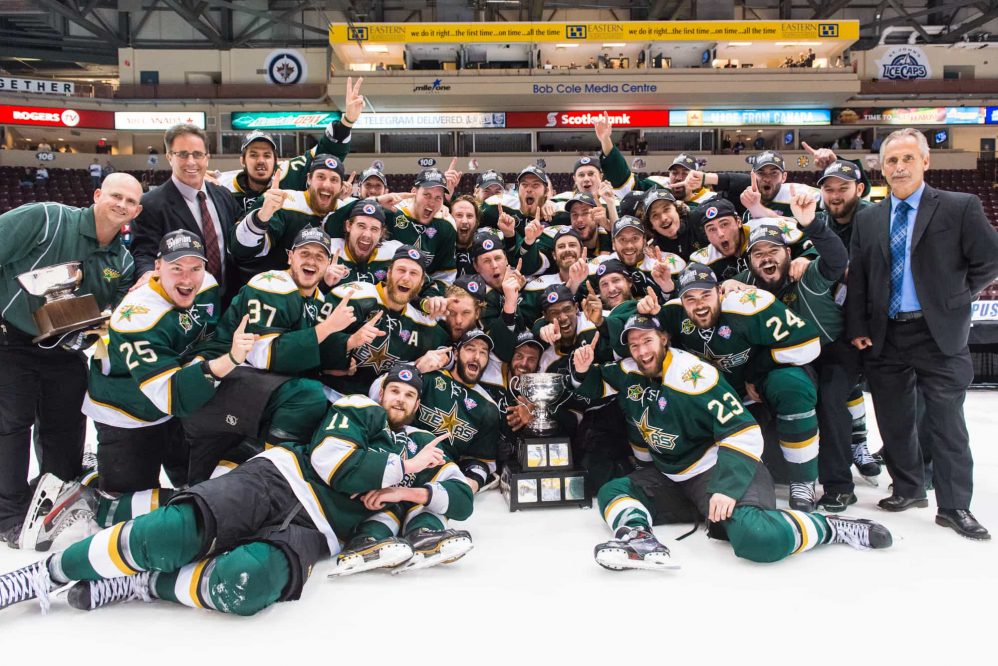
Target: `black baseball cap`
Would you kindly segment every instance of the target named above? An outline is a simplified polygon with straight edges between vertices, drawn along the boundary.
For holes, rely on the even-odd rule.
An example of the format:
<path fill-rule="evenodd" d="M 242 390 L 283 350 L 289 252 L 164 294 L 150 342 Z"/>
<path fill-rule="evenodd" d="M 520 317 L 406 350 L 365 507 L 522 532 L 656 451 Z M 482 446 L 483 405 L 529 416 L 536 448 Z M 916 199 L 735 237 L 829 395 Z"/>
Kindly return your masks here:
<path fill-rule="evenodd" d="M 628 318 L 622 331 L 620 337 L 620 343 L 626 346 L 628 332 L 632 330 L 652 330 L 656 331 L 660 330 L 659 322 L 654 318 L 646 315 L 636 314 Z"/>
<path fill-rule="evenodd" d="M 494 185 L 498 185 L 505 189 L 505 183 L 501 174 L 494 170 L 487 170 L 479 175 L 477 179 L 476 186 L 483 189 L 487 188 Z"/>
<path fill-rule="evenodd" d="M 757 171 L 766 166 L 771 165 L 775 166 L 782 171 L 785 171 L 785 164 L 783 156 L 779 151 L 771 150 L 767 150 L 749 158 L 751 164 L 754 171 Z"/>
<path fill-rule="evenodd" d="M 576 239 L 581 246 L 583 242 L 580 234 L 568 225 L 559 225 L 556 229 L 553 242 L 555 246 L 560 239 L 566 236 L 570 236 Z"/>
<path fill-rule="evenodd" d="M 202 239 L 197 235 L 189 231 L 181 229 L 166 233 L 160 240 L 158 257 L 168 263 L 174 262 L 184 257 L 195 257 L 206 262 L 205 249 Z"/>
<path fill-rule="evenodd" d="M 855 163 L 844 160 L 836 160 L 829 165 L 824 171 L 821 177 L 817 181 L 818 186 L 828 178 L 837 178 L 848 181 L 857 182 L 862 182 L 862 174 L 859 168 Z"/>
<path fill-rule="evenodd" d="M 365 199 L 356 202 L 351 209 L 349 219 L 355 218 L 359 216 L 366 216 L 379 220 L 383 226 L 386 224 L 386 215 L 382 206 L 378 203 L 376 199 Z"/>
<path fill-rule="evenodd" d="M 687 291 L 693 289 L 711 289 L 717 286 L 717 280 L 711 268 L 703 264 L 694 262 L 689 264 L 679 275 L 679 294 L 680 296 Z"/>
<path fill-rule="evenodd" d="M 251 144 L 258 141 L 262 141 L 270 144 L 276 153 L 278 148 L 275 139 L 268 133 L 261 130 L 254 130 L 244 137 L 244 139 L 241 145 L 240 152 L 244 153 Z"/>
<path fill-rule="evenodd" d="M 752 230 L 749 237 L 748 250 L 751 251 L 752 247 L 757 244 L 762 242 L 766 242 L 786 247 L 787 243 L 782 231 L 778 226 L 767 224 L 762 224 Z"/>
<path fill-rule="evenodd" d="M 669 189 L 661 188 L 657 188 L 648 191 L 645 195 L 643 200 L 644 206 L 644 217 L 647 219 L 653 204 L 658 201 L 665 201 L 674 205 L 677 201 L 675 196 Z"/>
<path fill-rule="evenodd" d="M 465 291 L 476 300 L 484 302 L 486 297 L 487 286 L 483 279 L 478 273 L 461 276 L 454 281 L 454 286 L 459 287 Z"/>
<path fill-rule="evenodd" d="M 413 261 L 420 265 L 425 273 L 428 269 L 430 260 L 426 254 L 418 249 L 410 245 L 401 245 L 396 251 L 392 259 L 393 264 L 396 260 L 405 259 Z"/>
<path fill-rule="evenodd" d="M 379 179 L 388 188 L 388 183 L 387 178 L 383 172 L 375 167 L 370 167 L 362 172 L 360 182 L 362 183 L 368 179 L 373 177 Z"/>
<path fill-rule="evenodd" d="M 544 170 L 539 167 L 531 165 L 523 169 L 517 176 L 516 181 L 518 183 L 527 175 L 533 175 L 546 184 L 550 182 Z"/>
<path fill-rule="evenodd" d="M 491 337 L 483 330 L 479 328 L 473 328 L 464 333 L 456 344 L 456 348 L 459 349 L 463 346 L 477 339 L 484 339 L 486 342 L 490 353 L 494 347 L 494 343 Z"/>
<path fill-rule="evenodd" d="M 626 229 L 636 229 L 644 235 L 645 231 L 642 221 L 635 217 L 626 215 L 620 217 L 614 224 L 612 230 L 612 235 L 614 238 Z"/>
<path fill-rule="evenodd" d="M 581 203 L 591 207 L 595 207 L 598 205 L 594 197 L 590 194 L 586 192 L 579 192 L 566 202 L 564 208 L 565 212 L 570 214 L 572 206 L 577 203 Z"/>
<path fill-rule="evenodd" d="M 546 348 L 545 344 L 536 338 L 530 329 L 524 329 L 517 336 L 514 348 L 515 349 L 527 344 L 534 345 L 542 354 Z"/>
<path fill-rule="evenodd" d="M 637 216 L 639 207 L 645 204 L 644 200 L 647 194 L 645 191 L 636 190 L 629 192 L 621 198 L 618 208 L 619 215 L 626 215 Z"/>
<path fill-rule="evenodd" d="M 623 275 L 629 279 L 631 278 L 631 272 L 619 259 L 608 259 L 598 265 L 595 271 L 596 280 L 598 281 L 604 276 L 615 273 Z"/>
<path fill-rule="evenodd" d="M 698 170 L 698 161 L 695 156 L 681 153 L 673 160 L 669 167 L 669 170 L 676 166 L 680 166 L 692 171 Z"/>
<path fill-rule="evenodd" d="M 577 160 L 573 168 L 573 176 L 578 170 L 578 169 L 584 166 L 592 166 L 596 168 L 601 172 L 602 172 L 601 164 L 599 159 L 591 156 L 583 156 Z"/>
<path fill-rule="evenodd" d="M 316 244 L 321 245 L 328 255 L 332 255 L 331 244 L 331 237 L 320 227 L 304 227 L 296 236 L 292 245 L 292 250 L 308 244 Z"/>
<path fill-rule="evenodd" d="M 711 221 L 719 218 L 732 217 L 737 220 L 739 216 L 733 203 L 724 198 L 717 198 L 700 205 L 693 212 L 691 216 L 694 222 L 698 224 L 702 227 Z"/>
<path fill-rule="evenodd" d="M 493 232 L 483 230 L 476 233 L 473 239 L 472 246 L 469 254 L 471 259 L 474 260 L 486 253 L 497 250 L 503 250 L 503 240 Z"/>
<path fill-rule="evenodd" d="M 344 166 L 341 160 L 333 155 L 325 154 L 318 154 L 313 157 L 308 170 L 310 174 L 319 169 L 326 169 L 335 171 L 342 179 L 344 175 Z"/>
<path fill-rule="evenodd" d="M 425 169 L 418 174 L 415 183 L 415 188 L 426 188 L 439 187 L 443 189 L 445 193 L 450 193 L 445 177 L 438 169 Z"/>
<path fill-rule="evenodd" d="M 417 391 L 421 393 L 423 385 L 422 375 L 414 364 L 406 363 L 396 363 L 387 374 L 382 385 L 383 387 L 392 382 L 399 382 L 414 387 Z"/>
<path fill-rule="evenodd" d="M 574 302 L 574 296 L 570 290 L 563 284 L 556 284 L 547 287 L 542 294 L 542 306 L 545 310 L 551 306 L 561 302 Z"/>

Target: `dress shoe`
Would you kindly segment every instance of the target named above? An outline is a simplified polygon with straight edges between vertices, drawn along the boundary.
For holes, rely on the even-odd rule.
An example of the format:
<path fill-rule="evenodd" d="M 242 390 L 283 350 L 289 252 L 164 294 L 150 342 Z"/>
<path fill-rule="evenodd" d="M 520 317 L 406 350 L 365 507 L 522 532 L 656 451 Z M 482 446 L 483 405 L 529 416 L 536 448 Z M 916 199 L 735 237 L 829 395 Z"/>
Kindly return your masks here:
<path fill-rule="evenodd" d="M 897 512 L 903 511 L 913 507 L 920 508 L 924 508 L 928 506 L 928 500 L 926 497 L 918 498 L 907 498 L 893 493 L 890 497 L 883 499 L 878 502 L 878 506 L 886 511 Z"/>
<path fill-rule="evenodd" d="M 968 510 L 950 509 L 939 509 L 935 520 L 936 524 L 951 528 L 964 537 L 970 539 L 983 541 L 992 539 L 987 529 L 982 526 Z"/>

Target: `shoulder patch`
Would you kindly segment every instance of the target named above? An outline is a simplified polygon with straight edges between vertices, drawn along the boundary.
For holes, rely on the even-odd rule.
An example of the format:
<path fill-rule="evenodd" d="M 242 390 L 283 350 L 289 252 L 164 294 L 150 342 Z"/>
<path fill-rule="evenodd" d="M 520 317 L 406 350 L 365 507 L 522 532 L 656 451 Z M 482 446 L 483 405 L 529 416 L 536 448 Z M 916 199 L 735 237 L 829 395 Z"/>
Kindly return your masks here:
<path fill-rule="evenodd" d="M 110 326 L 113 330 L 123 333 L 131 333 L 144 331 L 152 328 L 165 315 L 173 309 L 173 305 L 147 284 L 128 294 L 117 307 L 111 317 Z"/>
<path fill-rule="evenodd" d="M 256 275 L 249 281 L 248 286 L 254 289 L 268 293 L 283 294 L 293 293 L 299 289 L 287 271 L 281 271 L 271 270 Z"/>
<path fill-rule="evenodd" d="M 697 263 L 708 264 L 710 257 L 710 250 L 713 246 L 708 246 L 694 252 L 690 255 L 690 262 Z"/>
<path fill-rule="evenodd" d="M 350 395 L 345 395 L 333 403 L 333 406 L 340 407 L 361 408 L 376 407 L 380 407 L 380 405 L 366 396 L 359 394 L 348 394 Z"/>
<path fill-rule="evenodd" d="M 697 395 L 707 392 L 717 384 L 719 377 L 719 371 L 712 365 L 687 352 L 674 348 L 670 350 L 671 360 L 662 382 L 669 387 L 686 394 Z"/>
<path fill-rule="evenodd" d="M 722 312 L 741 315 L 753 315 L 766 309 L 775 301 L 775 297 L 768 291 L 760 289 L 752 289 L 740 292 L 731 292 L 724 297 L 721 304 Z"/>
<path fill-rule="evenodd" d="M 429 316 L 420 311 L 410 303 L 406 307 L 405 315 L 415 323 L 424 326 L 432 327 L 437 325 L 437 321 Z"/>
<path fill-rule="evenodd" d="M 339 299 L 343 299 L 348 297 L 354 299 L 378 299 L 378 293 L 375 285 L 364 282 L 355 281 L 338 286 L 332 290 L 332 294 Z"/>
<path fill-rule="evenodd" d="M 296 212 L 308 215 L 319 216 L 308 203 L 305 192 L 292 190 L 287 198 L 283 203 L 282 210 Z"/>
<path fill-rule="evenodd" d="M 621 370 L 627 373 L 636 374 L 640 374 L 640 371 L 636 362 L 633 358 L 629 357 L 620 362 L 620 366 Z"/>

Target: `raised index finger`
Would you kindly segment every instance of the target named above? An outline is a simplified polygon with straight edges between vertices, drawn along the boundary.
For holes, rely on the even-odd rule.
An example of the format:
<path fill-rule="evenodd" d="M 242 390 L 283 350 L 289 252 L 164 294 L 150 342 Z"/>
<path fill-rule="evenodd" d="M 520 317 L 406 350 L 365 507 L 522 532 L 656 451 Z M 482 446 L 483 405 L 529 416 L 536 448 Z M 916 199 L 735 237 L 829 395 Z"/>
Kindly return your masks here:
<path fill-rule="evenodd" d="M 457 161 L 457 157 L 453 157 L 451 162 L 448 168 L 448 171 L 452 171 L 455 170 L 456 165 Z"/>
<path fill-rule="evenodd" d="M 758 184 L 756 172 L 753 170 L 751 173 L 751 190 L 754 192 L 758 192 Z"/>
<path fill-rule="evenodd" d="M 591 348 L 595 348 L 598 342 L 599 338 L 599 331 L 597 330 L 593 338 L 590 343 Z"/>
<path fill-rule="evenodd" d="M 281 177 L 280 176 L 280 169 L 281 168 L 277 167 L 272 178 L 271 189 L 279 189 Z"/>
<path fill-rule="evenodd" d="M 378 310 L 367 322 L 368 325 L 375 325 L 380 319 L 383 313 L 383 310 Z"/>
<path fill-rule="evenodd" d="M 815 155 L 817 151 L 806 143 L 807 142 L 801 142 L 801 146 L 808 152 L 812 155 Z"/>
<path fill-rule="evenodd" d="M 240 323 L 235 332 L 236 334 L 240 334 L 244 333 L 249 320 L 249 314 L 245 314 L 240 322 Z"/>

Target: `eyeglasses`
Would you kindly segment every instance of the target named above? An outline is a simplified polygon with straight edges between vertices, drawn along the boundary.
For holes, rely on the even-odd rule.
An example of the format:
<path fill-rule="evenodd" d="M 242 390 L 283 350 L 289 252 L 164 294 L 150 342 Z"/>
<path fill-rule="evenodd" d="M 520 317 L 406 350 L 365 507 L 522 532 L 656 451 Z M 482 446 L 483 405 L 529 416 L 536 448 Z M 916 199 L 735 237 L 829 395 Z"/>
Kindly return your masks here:
<path fill-rule="evenodd" d="M 170 154 L 178 158 L 182 161 L 188 160 L 188 158 L 193 157 L 195 161 L 200 161 L 208 157 L 208 153 L 200 151 L 188 152 L 190 151 L 171 151 Z"/>

